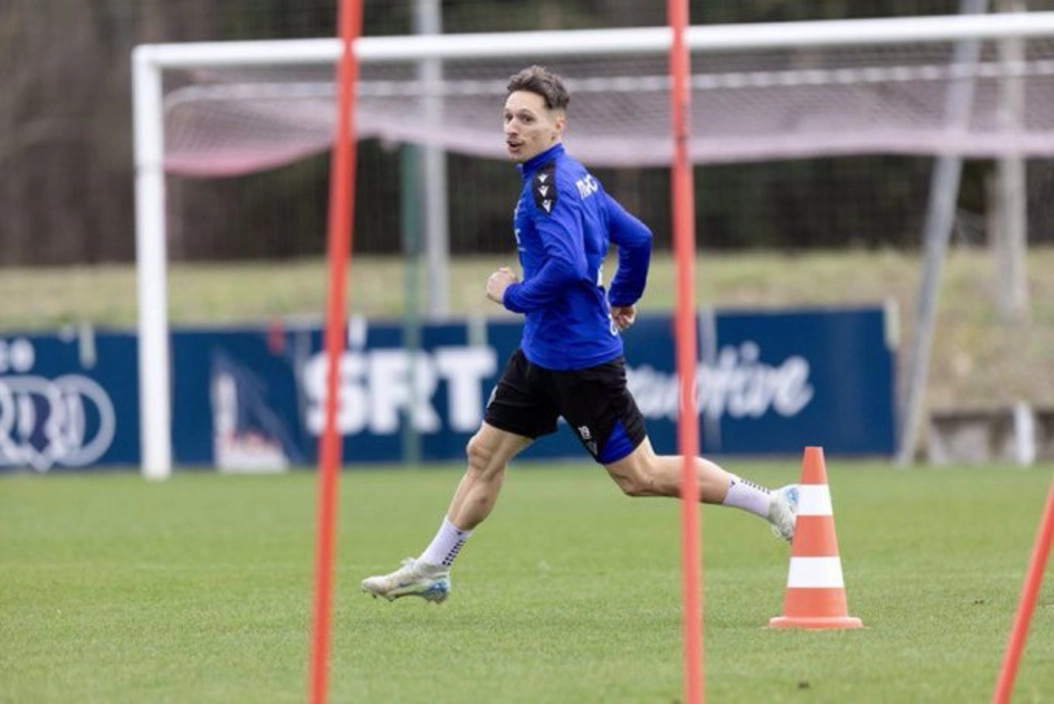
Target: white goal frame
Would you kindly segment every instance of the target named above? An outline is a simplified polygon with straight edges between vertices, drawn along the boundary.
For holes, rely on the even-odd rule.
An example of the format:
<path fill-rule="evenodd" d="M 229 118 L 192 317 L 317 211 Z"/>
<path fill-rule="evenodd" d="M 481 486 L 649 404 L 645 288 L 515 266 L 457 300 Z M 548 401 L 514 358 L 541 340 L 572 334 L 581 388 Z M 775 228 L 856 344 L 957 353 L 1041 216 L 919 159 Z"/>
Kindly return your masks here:
<path fill-rule="evenodd" d="M 170 370 L 165 205 L 163 74 L 165 70 L 214 66 L 291 65 L 336 65 L 343 46 L 338 38 L 137 45 L 132 54 L 135 181 L 141 455 L 143 476 L 152 479 L 166 479 L 172 471 Z M 689 52 L 722 51 L 994 39 L 1017 37 L 1054 36 L 1054 12 L 1019 13 L 693 26 L 684 35 Z M 528 57 L 542 52 L 547 56 L 613 54 L 667 55 L 673 38 L 669 26 L 643 28 L 372 37 L 358 38 L 353 47 L 359 62 Z"/>

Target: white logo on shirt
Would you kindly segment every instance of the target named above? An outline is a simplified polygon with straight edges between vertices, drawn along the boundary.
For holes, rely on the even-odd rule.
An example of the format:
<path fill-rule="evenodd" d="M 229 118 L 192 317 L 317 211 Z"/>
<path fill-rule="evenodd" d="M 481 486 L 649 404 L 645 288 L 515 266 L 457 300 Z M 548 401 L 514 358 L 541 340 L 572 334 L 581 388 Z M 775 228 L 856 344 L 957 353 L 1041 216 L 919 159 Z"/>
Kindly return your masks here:
<path fill-rule="evenodd" d="M 586 174 L 584 177 L 576 181 L 575 184 L 579 192 L 581 198 L 584 199 L 599 191 L 599 185 L 595 178 L 590 174 Z"/>

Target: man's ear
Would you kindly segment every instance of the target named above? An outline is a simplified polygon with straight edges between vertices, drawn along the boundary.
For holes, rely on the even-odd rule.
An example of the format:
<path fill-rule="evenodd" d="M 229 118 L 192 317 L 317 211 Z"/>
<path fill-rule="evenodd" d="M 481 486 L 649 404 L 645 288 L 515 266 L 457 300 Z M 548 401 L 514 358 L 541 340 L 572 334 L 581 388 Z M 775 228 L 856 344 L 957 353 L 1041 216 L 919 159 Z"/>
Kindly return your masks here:
<path fill-rule="evenodd" d="M 557 112 L 554 122 L 554 126 L 558 137 L 562 137 L 566 127 L 566 113 L 562 110 Z"/>

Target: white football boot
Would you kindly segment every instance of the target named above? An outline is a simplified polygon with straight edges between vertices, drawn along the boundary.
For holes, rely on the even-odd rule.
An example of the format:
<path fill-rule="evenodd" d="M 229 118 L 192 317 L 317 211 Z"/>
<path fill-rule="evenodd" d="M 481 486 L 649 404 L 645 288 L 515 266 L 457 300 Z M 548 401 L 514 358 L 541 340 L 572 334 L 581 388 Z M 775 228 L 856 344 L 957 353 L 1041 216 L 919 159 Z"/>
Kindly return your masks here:
<path fill-rule="evenodd" d="M 369 593 L 375 597 L 383 597 L 390 601 L 406 596 L 417 596 L 434 603 L 440 603 L 446 600 L 451 590 L 448 568 L 420 563 L 415 559 L 409 557 L 403 560 L 400 568 L 389 574 L 373 576 L 364 579 L 361 584 L 362 591 Z"/>
<path fill-rule="evenodd" d="M 799 502 L 799 486 L 792 483 L 772 492 L 768 514 L 767 518 L 775 535 L 782 538 L 788 542 L 792 542 L 794 535 Z"/>

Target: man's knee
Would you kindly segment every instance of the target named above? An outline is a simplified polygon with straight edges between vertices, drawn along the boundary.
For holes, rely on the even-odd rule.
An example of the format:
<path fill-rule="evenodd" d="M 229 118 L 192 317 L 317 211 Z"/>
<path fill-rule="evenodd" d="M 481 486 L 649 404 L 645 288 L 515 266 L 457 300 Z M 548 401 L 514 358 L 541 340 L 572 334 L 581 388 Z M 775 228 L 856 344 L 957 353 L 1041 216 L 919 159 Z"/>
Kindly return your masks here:
<path fill-rule="evenodd" d="M 650 496 L 649 483 L 645 477 L 639 473 L 634 473 L 616 474 L 612 473 L 611 476 L 622 491 L 626 496 L 637 497 Z"/>
<path fill-rule="evenodd" d="M 646 456 L 631 456 L 607 466 L 608 473 L 625 495 L 633 497 L 655 496 L 655 478 L 653 469 Z"/>
<path fill-rule="evenodd" d="M 471 437 L 466 446 L 466 452 L 469 470 L 485 475 L 490 475 L 500 471 L 506 462 L 501 456 L 500 445 L 493 436 L 480 431 Z"/>
<path fill-rule="evenodd" d="M 499 429 L 484 422 L 480 430 L 467 442 L 466 449 L 469 471 L 481 475 L 484 479 L 500 475 L 511 460 L 531 442 L 530 438 Z"/>
<path fill-rule="evenodd" d="M 483 439 L 481 438 L 480 433 L 476 433 L 469 440 L 466 446 L 466 456 L 470 467 L 480 467 L 485 465 L 488 459 L 493 453 L 487 448 Z"/>

